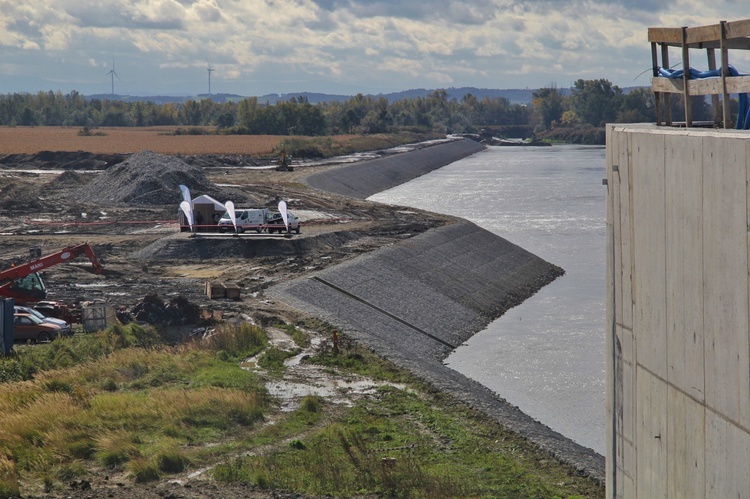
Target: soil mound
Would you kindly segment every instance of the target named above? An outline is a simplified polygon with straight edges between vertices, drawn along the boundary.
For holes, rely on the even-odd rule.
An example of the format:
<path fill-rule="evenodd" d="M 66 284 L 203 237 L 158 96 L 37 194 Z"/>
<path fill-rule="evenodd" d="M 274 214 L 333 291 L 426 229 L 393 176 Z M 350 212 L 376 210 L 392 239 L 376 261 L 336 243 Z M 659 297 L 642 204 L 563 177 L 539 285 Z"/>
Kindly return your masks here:
<path fill-rule="evenodd" d="M 150 151 L 142 151 L 131 156 L 121 163 L 105 171 L 78 191 L 78 195 L 81 199 L 102 205 L 157 205 L 178 204 L 182 198 L 179 187 L 180 183 L 186 185 L 194 192 L 216 192 L 215 187 L 206 177 L 201 168 L 189 165 L 179 158 L 157 154 Z"/>

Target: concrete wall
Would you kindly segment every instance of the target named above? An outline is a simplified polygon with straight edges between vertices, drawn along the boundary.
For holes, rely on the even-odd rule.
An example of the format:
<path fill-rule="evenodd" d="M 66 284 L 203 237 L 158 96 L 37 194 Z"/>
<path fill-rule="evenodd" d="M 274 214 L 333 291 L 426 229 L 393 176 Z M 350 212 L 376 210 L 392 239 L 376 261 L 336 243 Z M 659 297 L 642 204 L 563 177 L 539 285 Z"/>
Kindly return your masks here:
<path fill-rule="evenodd" d="M 609 126 L 607 133 L 607 274 L 607 482 L 607 497 L 750 497 L 750 360 L 748 251 L 750 156 L 750 133 L 727 130 L 676 129 L 646 125 Z"/>

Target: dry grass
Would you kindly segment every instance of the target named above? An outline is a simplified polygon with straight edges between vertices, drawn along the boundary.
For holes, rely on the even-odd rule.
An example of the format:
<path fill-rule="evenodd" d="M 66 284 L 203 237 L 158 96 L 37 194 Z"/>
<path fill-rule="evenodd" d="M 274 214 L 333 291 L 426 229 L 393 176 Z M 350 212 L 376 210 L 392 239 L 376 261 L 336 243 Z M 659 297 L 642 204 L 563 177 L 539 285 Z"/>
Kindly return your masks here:
<path fill-rule="evenodd" d="M 177 127 L 104 127 L 92 129 L 92 135 L 86 136 L 79 135 L 81 127 L 0 127 L 0 154 L 31 154 L 43 151 L 86 151 L 97 154 L 125 154 L 148 150 L 162 154 L 238 154 L 256 156 L 270 155 L 276 146 L 290 137 L 282 136 L 258 135 L 170 135 Z M 350 136 L 333 137 L 336 142 L 348 140 Z"/>

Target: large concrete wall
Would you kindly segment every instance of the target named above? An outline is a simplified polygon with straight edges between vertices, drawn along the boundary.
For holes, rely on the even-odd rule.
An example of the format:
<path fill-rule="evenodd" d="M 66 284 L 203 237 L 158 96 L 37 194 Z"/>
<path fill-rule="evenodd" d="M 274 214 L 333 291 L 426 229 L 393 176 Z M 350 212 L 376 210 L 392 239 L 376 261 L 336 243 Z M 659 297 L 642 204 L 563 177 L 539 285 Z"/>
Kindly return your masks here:
<path fill-rule="evenodd" d="M 748 229 L 750 222 L 748 187 L 750 179 L 750 133 L 727 130 L 675 129 L 645 125 L 609 126 L 607 133 L 607 274 L 607 325 L 607 497 L 750 497 L 750 369 Z"/>

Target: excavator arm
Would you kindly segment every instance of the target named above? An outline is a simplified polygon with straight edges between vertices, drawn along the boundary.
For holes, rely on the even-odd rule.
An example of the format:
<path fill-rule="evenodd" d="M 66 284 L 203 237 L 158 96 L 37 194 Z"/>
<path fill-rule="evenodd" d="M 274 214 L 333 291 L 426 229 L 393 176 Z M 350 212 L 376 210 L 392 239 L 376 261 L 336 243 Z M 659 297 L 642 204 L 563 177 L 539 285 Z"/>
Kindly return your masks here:
<path fill-rule="evenodd" d="M 33 261 L 21 265 L 15 266 L 0 272 L 0 295 L 13 297 L 20 302 L 43 300 L 46 294 L 46 289 L 38 272 L 55 265 L 64 263 L 84 254 L 88 257 L 92 264 L 95 273 L 100 274 L 103 269 L 91 247 L 88 243 L 71 246 Z"/>

